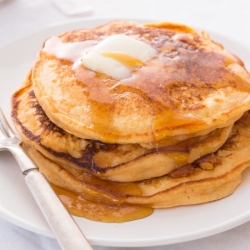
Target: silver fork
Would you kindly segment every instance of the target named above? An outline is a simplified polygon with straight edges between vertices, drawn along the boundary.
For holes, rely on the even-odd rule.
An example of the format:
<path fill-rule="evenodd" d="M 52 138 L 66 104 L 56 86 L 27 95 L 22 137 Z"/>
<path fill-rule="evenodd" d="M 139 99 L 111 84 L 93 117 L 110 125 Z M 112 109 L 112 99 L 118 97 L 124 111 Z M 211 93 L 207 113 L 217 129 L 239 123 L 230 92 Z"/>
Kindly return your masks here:
<path fill-rule="evenodd" d="M 90 250 L 92 248 L 83 234 L 71 216 L 64 207 L 46 179 L 42 173 L 40 173 L 37 167 L 24 151 L 20 145 L 21 141 L 12 130 L 0 107 L 0 150 L 9 150 L 14 156 L 21 169 L 22 173 L 24 174 L 27 185 L 38 205 L 58 241 L 62 249 L 69 250 Z"/>

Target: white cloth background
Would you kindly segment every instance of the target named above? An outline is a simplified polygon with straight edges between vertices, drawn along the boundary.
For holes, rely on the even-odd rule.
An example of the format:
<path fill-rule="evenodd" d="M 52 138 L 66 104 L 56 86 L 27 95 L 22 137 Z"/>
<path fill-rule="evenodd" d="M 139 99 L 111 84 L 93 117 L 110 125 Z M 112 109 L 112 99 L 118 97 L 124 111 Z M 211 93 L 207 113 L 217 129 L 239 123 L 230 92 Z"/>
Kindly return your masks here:
<path fill-rule="evenodd" d="M 155 19 L 188 24 L 192 26 L 205 27 L 219 33 L 222 29 L 230 37 L 237 37 L 241 39 L 243 44 L 249 45 L 250 41 L 245 38 L 246 32 L 250 32 L 250 1 L 246 0 L 210 0 L 208 1 L 202 0 L 126 0 L 122 1 L 114 0 L 88 0 L 93 7 L 93 11 L 90 15 L 97 18 L 104 17 L 113 17 Z M 68 21 L 80 18 L 84 18 L 84 16 L 68 16 L 59 11 L 51 1 L 47 0 L 10 0 L 0 4 L 0 46 L 10 41 L 48 26 L 64 21 Z M 250 222 L 249 222 L 223 233 L 202 239 L 188 242 L 165 246 L 153 247 L 135 248 L 134 249 L 157 250 L 181 250 L 179 249 L 194 250 L 232 249 L 237 250 L 250 249 Z M 56 240 L 39 235 L 33 233 L 18 227 L 0 218 L 0 249 L 7 250 L 24 250 L 28 249 L 37 250 L 59 250 L 60 248 Z M 94 246 L 95 250 L 122 250 L 134 248 L 116 248 L 98 246 Z M 230 33 L 231 29 L 234 33 Z"/>

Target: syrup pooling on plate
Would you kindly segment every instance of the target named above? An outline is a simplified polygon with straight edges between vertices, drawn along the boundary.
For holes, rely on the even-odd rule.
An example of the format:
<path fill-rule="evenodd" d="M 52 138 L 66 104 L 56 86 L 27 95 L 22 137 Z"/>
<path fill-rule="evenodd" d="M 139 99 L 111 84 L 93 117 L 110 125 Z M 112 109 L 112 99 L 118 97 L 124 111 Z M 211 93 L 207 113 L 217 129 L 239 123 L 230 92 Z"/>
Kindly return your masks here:
<path fill-rule="evenodd" d="M 123 222 L 138 219 L 144 218 L 152 214 L 153 210 L 152 208 L 143 206 L 136 205 L 122 204 L 112 204 L 102 203 L 97 201 L 93 201 L 86 199 L 82 195 L 76 194 L 58 187 L 52 184 L 54 190 L 59 197 L 62 202 L 70 213 L 76 216 L 84 217 L 95 221 L 112 222 Z"/>

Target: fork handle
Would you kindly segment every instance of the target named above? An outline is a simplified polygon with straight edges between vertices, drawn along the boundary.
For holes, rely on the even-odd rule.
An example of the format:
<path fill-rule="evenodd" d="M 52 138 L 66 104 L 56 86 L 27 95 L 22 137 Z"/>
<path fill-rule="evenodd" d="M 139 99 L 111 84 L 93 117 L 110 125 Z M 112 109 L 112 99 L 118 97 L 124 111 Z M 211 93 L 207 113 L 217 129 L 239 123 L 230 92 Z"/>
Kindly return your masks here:
<path fill-rule="evenodd" d="M 25 180 L 30 191 L 48 223 L 62 249 L 65 250 L 92 250 L 92 248 L 88 242 L 84 235 L 75 222 L 72 217 L 65 208 L 45 177 L 38 169 L 19 144 L 10 145 L 9 149 L 12 153 L 17 161 L 20 168 L 22 172 L 25 176 Z"/>
<path fill-rule="evenodd" d="M 92 248 L 76 224 L 71 216 L 67 211 L 61 202 L 58 197 L 54 192 L 44 175 L 36 169 L 32 169 L 26 174 L 25 178 L 27 185 L 31 192 L 39 207 L 47 221 L 55 235 L 60 245 L 63 250 L 78 250 L 82 249 L 87 250 L 91 250 Z"/>

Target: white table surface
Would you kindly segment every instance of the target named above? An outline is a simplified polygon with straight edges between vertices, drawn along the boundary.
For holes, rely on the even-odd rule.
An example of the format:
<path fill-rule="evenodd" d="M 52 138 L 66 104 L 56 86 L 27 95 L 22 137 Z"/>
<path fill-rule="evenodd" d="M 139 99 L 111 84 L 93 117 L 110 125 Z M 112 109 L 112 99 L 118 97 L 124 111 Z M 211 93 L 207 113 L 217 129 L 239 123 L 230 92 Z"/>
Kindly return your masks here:
<path fill-rule="evenodd" d="M 240 39 L 242 44 L 250 48 L 250 1 L 248 0 L 188 0 L 126 0 L 122 1 L 116 0 L 83 0 L 83 2 L 87 2 L 92 5 L 93 11 L 87 15 L 69 16 L 63 13 L 49 0 L 10 0 L 0 4 L 0 46 L 20 37 L 57 23 L 90 17 L 97 18 L 105 17 L 124 18 L 135 18 L 165 20 L 173 22 L 184 23 L 191 26 L 200 27 L 218 33 L 222 33 L 228 37 Z M 193 241 L 165 246 L 137 248 L 133 249 L 157 250 L 169 249 L 174 250 L 184 249 L 188 250 L 237 249 L 250 249 L 250 222 L 247 223 L 225 232 L 205 238 Z M 36 234 L 16 226 L 1 218 L 0 219 L 0 249 L 7 250 L 24 250 L 28 249 L 37 250 L 56 250 L 60 248 L 56 240 Z M 94 250 L 123 249 L 132 249 L 134 248 L 114 248 L 98 246 L 94 246 Z M 236 53 L 244 60 L 244 51 L 239 49 Z"/>

